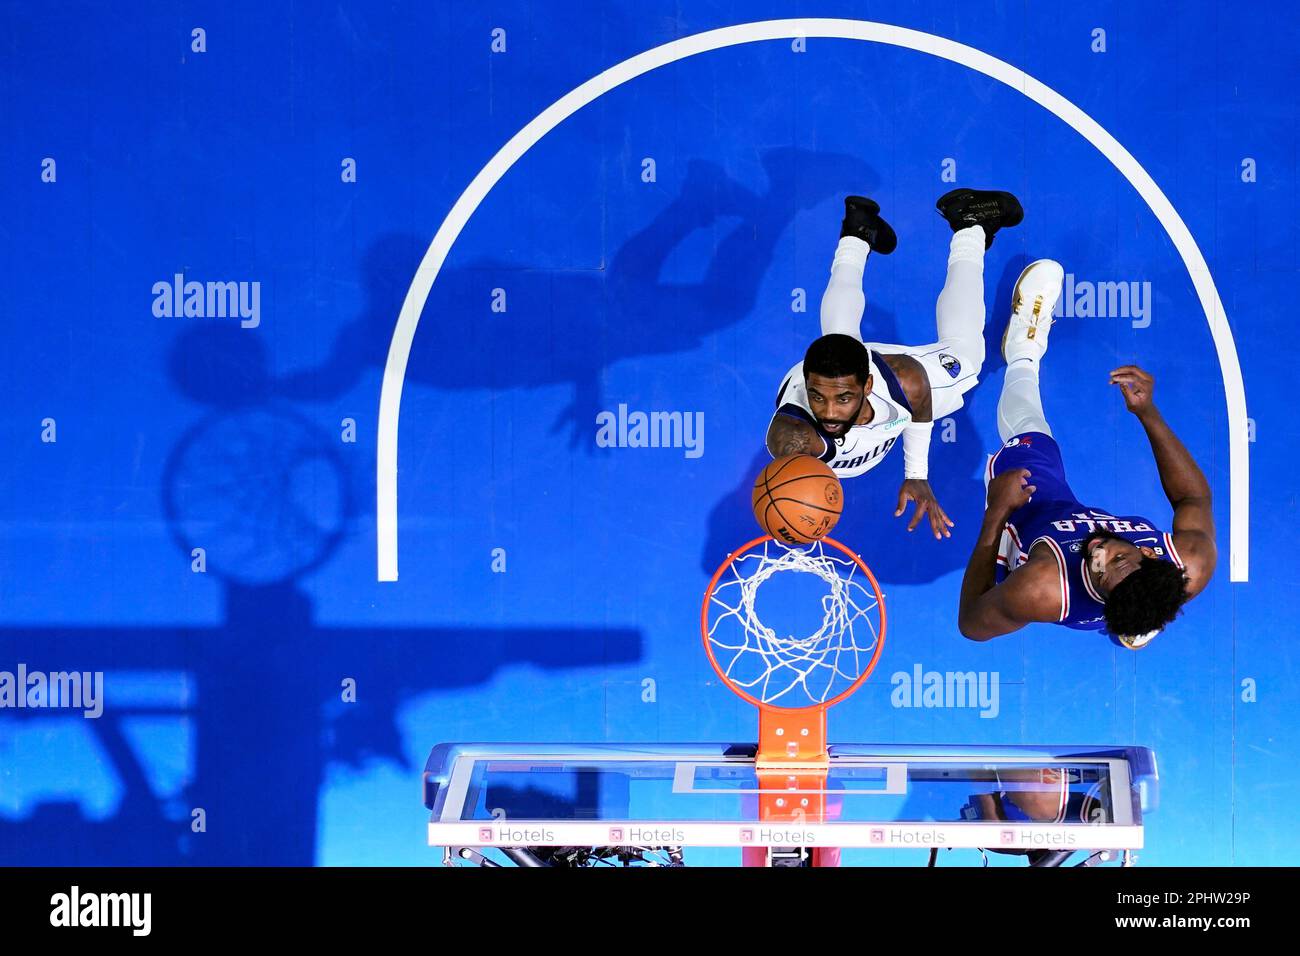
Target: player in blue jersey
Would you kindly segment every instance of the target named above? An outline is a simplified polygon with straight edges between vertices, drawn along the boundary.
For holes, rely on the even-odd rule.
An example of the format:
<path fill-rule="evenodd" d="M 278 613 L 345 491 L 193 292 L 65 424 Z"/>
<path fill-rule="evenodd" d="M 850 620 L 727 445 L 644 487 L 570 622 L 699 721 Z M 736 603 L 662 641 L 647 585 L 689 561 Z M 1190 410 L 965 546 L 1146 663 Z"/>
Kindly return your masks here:
<path fill-rule="evenodd" d="M 989 460 L 987 505 L 983 524 L 963 580 L 958 622 L 962 635 L 980 641 L 1016 631 L 1030 622 L 1058 623 L 1072 628 L 1105 631 L 1116 644 L 1133 650 L 1144 646 L 1176 617 L 1184 603 L 1205 588 L 1216 564 L 1216 547 L 1209 486 L 1205 476 L 1153 404 L 1153 377 L 1135 365 L 1111 371 L 1110 382 L 1121 389 L 1126 405 L 1146 430 L 1165 492 L 1174 510 L 1169 532 L 1145 517 L 1117 514 L 1082 504 L 1067 482 L 1060 450 L 1045 419 L 1039 392 L 1039 369 L 1064 275 L 1059 263 L 1040 259 L 1027 267 L 1015 285 L 1012 314 L 1002 345 L 1008 368 L 998 408 L 998 427 L 1004 446 Z"/>

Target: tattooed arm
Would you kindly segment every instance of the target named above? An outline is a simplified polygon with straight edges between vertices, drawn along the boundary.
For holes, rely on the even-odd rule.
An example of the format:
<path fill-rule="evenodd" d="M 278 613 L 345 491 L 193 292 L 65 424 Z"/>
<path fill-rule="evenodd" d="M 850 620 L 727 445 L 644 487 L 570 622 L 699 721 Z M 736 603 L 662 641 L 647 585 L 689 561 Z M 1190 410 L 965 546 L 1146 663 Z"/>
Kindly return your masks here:
<path fill-rule="evenodd" d="M 826 450 L 826 443 L 813 426 L 805 422 L 785 414 L 777 414 L 773 419 L 767 435 L 766 444 L 770 454 L 775 458 L 796 454 L 808 454 L 819 458 Z"/>

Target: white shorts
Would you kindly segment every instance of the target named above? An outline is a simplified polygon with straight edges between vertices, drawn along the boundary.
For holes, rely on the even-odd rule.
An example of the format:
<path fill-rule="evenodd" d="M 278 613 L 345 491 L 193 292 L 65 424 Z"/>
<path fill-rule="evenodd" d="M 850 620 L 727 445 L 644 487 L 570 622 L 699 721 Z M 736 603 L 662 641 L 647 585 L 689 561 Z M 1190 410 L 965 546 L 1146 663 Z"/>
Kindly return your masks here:
<path fill-rule="evenodd" d="M 871 350 L 883 354 L 905 354 L 917 360 L 925 371 L 930 384 L 932 403 L 932 418 L 936 421 L 957 411 L 964 405 L 964 395 L 977 384 L 980 364 L 962 343 L 948 341 L 913 347 L 876 343 L 866 343 Z"/>

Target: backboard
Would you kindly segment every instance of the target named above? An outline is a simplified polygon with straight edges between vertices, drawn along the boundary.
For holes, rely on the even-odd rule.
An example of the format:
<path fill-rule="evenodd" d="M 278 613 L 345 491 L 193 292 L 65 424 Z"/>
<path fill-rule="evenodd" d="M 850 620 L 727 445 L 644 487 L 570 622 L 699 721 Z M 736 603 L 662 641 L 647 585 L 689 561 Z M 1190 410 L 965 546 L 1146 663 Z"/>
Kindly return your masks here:
<path fill-rule="evenodd" d="M 425 803 L 432 813 L 427 834 L 430 846 L 462 847 L 667 845 L 685 847 L 984 848 L 994 850 L 1130 850 L 1143 846 L 1143 814 L 1155 807 L 1158 782 L 1154 754 L 1146 748 L 1105 746 L 831 745 L 824 787 L 808 788 L 803 777 L 793 776 L 773 805 L 771 788 L 760 789 L 753 745 L 695 744 L 615 744 L 581 745 L 441 744 L 431 752 L 424 775 Z"/>

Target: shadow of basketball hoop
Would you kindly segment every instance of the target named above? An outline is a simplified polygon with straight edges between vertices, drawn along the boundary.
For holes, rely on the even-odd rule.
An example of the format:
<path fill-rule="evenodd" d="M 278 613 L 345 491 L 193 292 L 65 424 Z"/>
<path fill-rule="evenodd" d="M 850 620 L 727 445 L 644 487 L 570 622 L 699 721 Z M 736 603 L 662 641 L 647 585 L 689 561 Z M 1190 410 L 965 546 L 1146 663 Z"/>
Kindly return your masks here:
<path fill-rule="evenodd" d="M 334 442 L 313 422 L 287 406 L 270 404 L 221 410 L 210 414 L 184 434 L 167 462 L 162 492 L 164 512 L 174 539 L 184 554 L 193 557 L 195 549 L 203 549 L 209 574 L 248 586 L 264 586 L 304 576 L 325 563 L 340 543 L 355 507 L 350 476 Z"/>
<path fill-rule="evenodd" d="M 343 445 L 298 406 L 279 399 L 264 349 L 254 334 L 227 326 L 195 324 L 177 336 L 168 364 L 175 389 L 208 410 L 183 432 L 166 460 L 159 495 L 171 538 L 187 562 L 203 547 L 207 573 L 220 587 L 220 619 L 210 625 L 12 626 L 0 631 L 0 640 L 16 658 L 54 670 L 183 675 L 191 689 L 185 699 L 163 706 L 107 705 L 101 719 L 77 723 L 84 741 L 71 754 L 50 748 L 42 760 L 95 760 L 84 776 L 110 780 L 117 792 L 116 807 L 106 818 L 85 810 L 83 790 L 41 791 L 21 819 L 0 818 L 0 864 L 311 865 L 317 862 L 321 804 L 330 765 L 363 768 L 378 761 L 416 777 L 399 722 L 401 710 L 420 695 L 481 685 L 504 668 L 518 664 L 549 672 L 624 665 L 642 657 L 642 633 L 628 627 L 426 626 L 332 626 L 318 622 L 304 581 L 336 556 L 358 514 L 354 482 Z M 170 766 L 192 764 L 177 793 L 160 794 L 151 775 L 144 726 L 184 728 L 182 737 L 163 737 Z M 340 681 L 347 676 L 363 688 L 356 703 L 340 704 Z M 190 832 L 193 808 L 202 808 L 212 825 L 207 833 Z M 67 719 L 40 711 L 21 711 L 24 723 Z"/>

